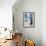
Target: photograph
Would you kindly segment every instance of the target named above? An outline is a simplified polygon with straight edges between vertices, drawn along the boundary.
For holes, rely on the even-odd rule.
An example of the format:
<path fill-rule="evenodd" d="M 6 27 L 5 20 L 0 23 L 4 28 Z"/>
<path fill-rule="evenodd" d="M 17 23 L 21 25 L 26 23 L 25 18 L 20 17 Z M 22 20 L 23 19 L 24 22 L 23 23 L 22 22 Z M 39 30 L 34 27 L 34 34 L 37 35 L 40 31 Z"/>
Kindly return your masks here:
<path fill-rule="evenodd" d="M 35 27 L 35 12 L 23 12 L 23 26 L 26 27 L 31 27 L 31 28 Z"/>

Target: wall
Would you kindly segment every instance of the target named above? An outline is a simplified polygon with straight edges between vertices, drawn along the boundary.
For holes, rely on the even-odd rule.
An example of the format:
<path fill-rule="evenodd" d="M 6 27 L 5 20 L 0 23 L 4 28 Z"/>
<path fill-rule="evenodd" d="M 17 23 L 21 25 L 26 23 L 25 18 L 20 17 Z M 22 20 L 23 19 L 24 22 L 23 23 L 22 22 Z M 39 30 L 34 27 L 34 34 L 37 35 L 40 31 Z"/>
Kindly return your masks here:
<path fill-rule="evenodd" d="M 6 28 L 12 29 L 12 7 L 16 1 L 17 0 L 0 0 L 0 27 L 8 27 Z"/>
<path fill-rule="evenodd" d="M 36 45 L 37 46 L 41 46 L 41 36 L 40 32 L 41 32 L 40 27 L 40 23 L 39 19 L 40 21 L 41 9 L 41 1 L 39 0 L 24 0 L 20 3 L 16 3 L 13 7 L 13 11 L 14 15 L 15 19 L 14 17 L 15 20 L 14 24 L 15 22 L 15 28 L 19 31 L 17 32 L 22 32 L 23 34 L 23 36 L 26 40 L 26 38 L 29 39 L 34 40 Z M 24 28 L 23 25 L 23 12 L 35 12 L 35 27 L 33 28 Z M 17 1 L 20 2 L 19 0 Z M 16 6 L 16 4 L 17 4 L 17 5 Z"/>
<path fill-rule="evenodd" d="M 46 46 L 46 0 L 42 0 L 41 3 L 41 11 L 40 22 L 40 26 L 41 34 L 42 46 Z"/>

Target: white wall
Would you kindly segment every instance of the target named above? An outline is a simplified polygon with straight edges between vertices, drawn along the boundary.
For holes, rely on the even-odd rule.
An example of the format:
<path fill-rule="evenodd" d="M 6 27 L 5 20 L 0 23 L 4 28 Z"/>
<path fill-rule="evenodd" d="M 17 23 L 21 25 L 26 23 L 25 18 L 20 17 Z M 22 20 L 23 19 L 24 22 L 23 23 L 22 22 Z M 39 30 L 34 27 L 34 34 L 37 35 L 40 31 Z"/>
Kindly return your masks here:
<path fill-rule="evenodd" d="M 41 12 L 40 21 L 41 29 L 40 27 L 41 31 L 41 34 L 42 46 L 46 46 L 46 0 L 42 0 L 41 3 Z"/>
<path fill-rule="evenodd" d="M 41 46 L 41 38 L 40 34 L 41 36 L 40 32 L 41 32 L 40 27 L 40 23 L 39 19 L 40 21 L 41 9 L 41 1 L 39 0 L 23 0 L 21 3 L 17 4 L 17 8 L 15 3 L 14 7 L 13 5 L 13 10 L 15 18 L 14 17 L 15 21 L 15 26 L 18 31 L 18 32 L 22 32 L 25 39 L 27 37 L 29 39 L 31 39 L 35 41 L 36 46 Z M 35 12 L 35 28 L 24 28 L 23 25 L 23 12 Z M 19 3 L 19 0 L 18 1 Z"/>
<path fill-rule="evenodd" d="M 12 7 L 16 1 L 17 0 L 0 0 L 0 27 L 6 27 L 10 29 L 12 28 Z"/>

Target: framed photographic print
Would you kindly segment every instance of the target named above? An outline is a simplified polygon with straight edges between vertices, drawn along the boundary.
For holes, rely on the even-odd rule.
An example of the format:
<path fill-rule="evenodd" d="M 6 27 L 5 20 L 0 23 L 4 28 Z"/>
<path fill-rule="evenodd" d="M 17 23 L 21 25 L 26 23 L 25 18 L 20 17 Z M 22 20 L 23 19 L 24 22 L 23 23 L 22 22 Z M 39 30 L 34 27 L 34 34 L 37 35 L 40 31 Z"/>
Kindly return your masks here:
<path fill-rule="evenodd" d="M 35 12 L 23 12 L 23 26 L 26 27 L 31 27 L 31 28 L 35 27 Z"/>

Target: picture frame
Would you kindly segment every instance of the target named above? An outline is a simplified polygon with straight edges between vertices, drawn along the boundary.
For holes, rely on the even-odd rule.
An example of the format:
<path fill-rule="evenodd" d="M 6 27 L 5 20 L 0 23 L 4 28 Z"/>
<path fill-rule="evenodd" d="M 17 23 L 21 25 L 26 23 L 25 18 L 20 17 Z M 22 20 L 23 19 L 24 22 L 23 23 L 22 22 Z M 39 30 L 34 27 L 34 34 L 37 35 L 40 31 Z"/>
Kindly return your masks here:
<path fill-rule="evenodd" d="M 23 27 L 28 28 L 28 27 L 33 28 L 35 27 L 35 12 L 23 12 Z"/>

